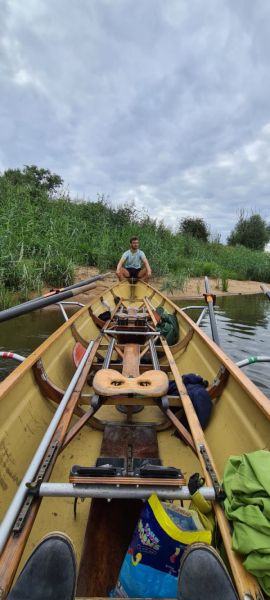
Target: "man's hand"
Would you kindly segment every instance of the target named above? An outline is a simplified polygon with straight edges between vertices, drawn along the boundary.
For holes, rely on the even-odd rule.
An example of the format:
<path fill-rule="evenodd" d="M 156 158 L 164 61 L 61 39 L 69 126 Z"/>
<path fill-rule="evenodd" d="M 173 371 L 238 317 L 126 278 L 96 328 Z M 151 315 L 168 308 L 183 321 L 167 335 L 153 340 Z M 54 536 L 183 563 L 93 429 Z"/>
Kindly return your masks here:
<path fill-rule="evenodd" d="M 145 256 L 145 259 L 143 261 L 146 271 L 147 276 L 150 277 L 151 277 L 152 273 L 151 268 L 148 261 Z"/>

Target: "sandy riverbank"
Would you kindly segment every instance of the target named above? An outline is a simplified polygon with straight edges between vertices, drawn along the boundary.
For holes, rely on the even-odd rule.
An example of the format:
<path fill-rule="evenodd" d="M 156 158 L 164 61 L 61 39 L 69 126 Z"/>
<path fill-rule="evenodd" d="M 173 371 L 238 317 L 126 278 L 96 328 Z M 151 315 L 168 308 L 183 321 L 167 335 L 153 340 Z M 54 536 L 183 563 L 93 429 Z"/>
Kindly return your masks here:
<path fill-rule="evenodd" d="M 209 281 L 212 293 L 214 293 L 218 296 L 224 295 L 247 294 L 263 293 L 260 287 L 261 282 L 249 281 L 228 280 L 228 292 L 222 292 L 221 287 L 221 282 L 217 279 L 209 278 Z M 199 278 L 190 278 L 186 284 L 183 290 L 174 290 L 172 294 L 165 290 L 162 292 L 173 300 L 188 298 L 200 298 L 205 291 L 204 286 L 204 277 Z M 100 294 L 117 282 L 117 277 L 113 273 L 105 279 L 97 282 L 96 288 L 85 293 L 77 296 L 75 300 L 85 303 L 85 302 L 98 294 Z M 76 270 L 75 282 L 76 281 L 84 280 L 98 274 L 98 270 L 93 267 L 81 267 Z M 162 285 L 162 279 L 153 278 L 150 282 L 156 289 L 161 289 Z M 266 287 L 270 287 L 269 283 Z"/>

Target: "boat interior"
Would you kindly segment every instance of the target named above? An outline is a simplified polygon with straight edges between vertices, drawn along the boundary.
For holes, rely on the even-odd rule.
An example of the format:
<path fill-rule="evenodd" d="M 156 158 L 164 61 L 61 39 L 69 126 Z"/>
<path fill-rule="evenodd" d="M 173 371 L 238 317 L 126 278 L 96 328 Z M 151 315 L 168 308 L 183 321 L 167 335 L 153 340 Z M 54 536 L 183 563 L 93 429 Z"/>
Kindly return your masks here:
<path fill-rule="evenodd" d="M 120 568 L 144 501 L 152 492 L 188 507 L 189 503 L 180 493 L 193 473 L 199 472 L 214 495 L 213 505 L 217 505 L 224 468 L 229 456 L 259 449 L 269 449 L 269 401 L 256 387 L 183 311 L 151 286 L 142 282 L 133 283 L 126 281 L 113 287 L 74 314 L 2 382 L 0 392 L 0 514 L 3 518 L 74 376 L 81 365 L 81 372 L 59 423 L 45 453 L 20 510 L 14 517 L 14 523 L 0 559 L 0 571 L 3 589 L 7 590 L 39 540 L 50 531 L 62 531 L 69 535 L 75 545 L 78 567 L 77 598 L 108 597 L 116 582 Z M 211 418 L 206 428 L 202 430 L 183 383 L 183 376 L 190 373 L 199 375 L 208 382 L 207 387 L 212 404 Z M 218 505 L 215 516 L 237 586 L 241 591 L 241 565 L 230 549 L 230 532 Z M 178 340 L 169 346 L 159 329 L 160 309 L 175 317 L 178 325 Z M 185 414 L 189 425 L 183 425 L 180 414 Z M 68 495 L 60 489 L 63 484 L 68 485 Z"/>

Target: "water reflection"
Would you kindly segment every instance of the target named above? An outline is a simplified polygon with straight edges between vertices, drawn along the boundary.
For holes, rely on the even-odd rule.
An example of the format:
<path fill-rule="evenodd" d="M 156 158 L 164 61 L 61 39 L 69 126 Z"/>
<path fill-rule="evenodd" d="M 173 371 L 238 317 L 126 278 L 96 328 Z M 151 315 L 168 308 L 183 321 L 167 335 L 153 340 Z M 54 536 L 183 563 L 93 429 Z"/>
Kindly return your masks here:
<path fill-rule="evenodd" d="M 243 295 L 218 297 L 215 312 L 221 347 L 235 362 L 251 356 L 264 355 L 270 356 L 270 303 L 267 297 L 261 293 L 254 295 Z M 243 368 L 244 371 L 257 386 L 270 398 L 270 363 L 257 363 Z M 211 329 L 208 315 L 206 315 L 201 324 L 202 329 L 211 337 Z M 194 310 L 188 314 L 196 321 L 197 316 Z M 188 305 L 186 301 L 181 301 L 180 306 Z M 201 300 L 193 304 L 202 304 Z"/>
<path fill-rule="evenodd" d="M 60 311 L 59 307 L 54 307 L 36 311 L 2 323 L 0 325 L 0 351 L 11 351 L 26 357 L 36 348 L 63 323 L 63 317 Z M 0 382 L 20 363 L 13 360 L 0 358 Z"/>
<path fill-rule="evenodd" d="M 232 297 L 222 297 L 218 299 L 218 303 L 221 309 L 226 312 L 226 317 L 234 323 L 238 323 L 242 326 L 247 325 L 251 326 L 251 329 L 255 329 L 258 325 L 266 328 L 269 322 L 269 315 L 270 303 L 264 294 L 257 294 L 255 295 L 251 295 Z"/>

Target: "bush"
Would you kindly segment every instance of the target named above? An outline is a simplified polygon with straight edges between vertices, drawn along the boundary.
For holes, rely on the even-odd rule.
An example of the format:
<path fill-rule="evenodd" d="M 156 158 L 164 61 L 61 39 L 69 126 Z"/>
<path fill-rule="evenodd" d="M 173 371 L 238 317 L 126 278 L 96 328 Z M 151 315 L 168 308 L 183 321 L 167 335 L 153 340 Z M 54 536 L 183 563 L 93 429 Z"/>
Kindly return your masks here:
<path fill-rule="evenodd" d="M 218 277 L 220 272 L 220 267 L 217 263 L 208 261 L 204 261 L 196 260 L 190 266 L 190 276 L 197 277 L 205 276 L 214 277 Z"/>
<path fill-rule="evenodd" d="M 234 246 L 240 244 L 250 249 L 263 251 L 267 243 L 270 239 L 270 227 L 262 218 L 259 214 L 253 214 L 248 218 L 244 216 L 243 210 L 235 227 L 228 238 L 228 244 Z"/>
<path fill-rule="evenodd" d="M 188 218 L 184 218 L 180 221 L 179 228 L 179 233 L 193 237 L 204 242 L 208 241 L 209 234 L 209 230 L 206 224 L 203 219 L 199 218 L 194 218 L 190 217 Z"/>
<path fill-rule="evenodd" d="M 65 287 L 73 284 L 74 280 L 74 266 L 72 262 L 67 258 L 63 256 L 59 256 L 54 259 L 50 258 L 49 260 L 44 263 L 42 270 L 42 276 L 44 281 L 50 286 L 58 288 L 59 287 Z"/>

